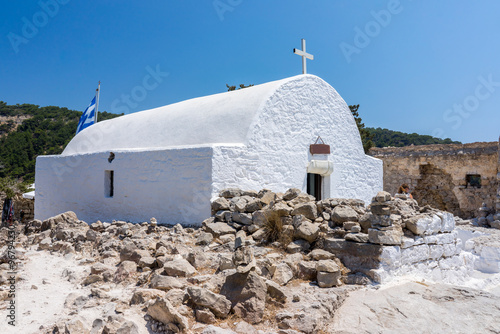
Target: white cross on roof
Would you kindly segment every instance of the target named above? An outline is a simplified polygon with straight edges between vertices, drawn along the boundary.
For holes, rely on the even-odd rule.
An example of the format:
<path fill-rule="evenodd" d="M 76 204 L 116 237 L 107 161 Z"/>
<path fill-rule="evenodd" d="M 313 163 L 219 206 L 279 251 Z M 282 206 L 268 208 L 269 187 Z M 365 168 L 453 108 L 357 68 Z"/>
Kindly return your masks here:
<path fill-rule="evenodd" d="M 302 45 L 302 50 L 299 50 L 295 48 L 293 50 L 294 53 L 300 55 L 302 58 L 302 73 L 305 74 L 306 74 L 306 59 L 314 60 L 314 56 L 311 54 L 306 53 L 306 44 L 305 39 L 301 39 Z"/>

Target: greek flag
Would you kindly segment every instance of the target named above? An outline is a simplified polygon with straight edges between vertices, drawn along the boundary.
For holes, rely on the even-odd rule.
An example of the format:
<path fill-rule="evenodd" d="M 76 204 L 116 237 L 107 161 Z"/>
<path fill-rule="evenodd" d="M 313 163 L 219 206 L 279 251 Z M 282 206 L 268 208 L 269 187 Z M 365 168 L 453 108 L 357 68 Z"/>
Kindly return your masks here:
<path fill-rule="evenodd" d="M 95 123 L 96 105 L 96 98 L 95 96 L 89 105 L 83 113 L 83 114 L 80 119 L 79 122 L 76 133 L 77 134 L 82 130 Z"/>

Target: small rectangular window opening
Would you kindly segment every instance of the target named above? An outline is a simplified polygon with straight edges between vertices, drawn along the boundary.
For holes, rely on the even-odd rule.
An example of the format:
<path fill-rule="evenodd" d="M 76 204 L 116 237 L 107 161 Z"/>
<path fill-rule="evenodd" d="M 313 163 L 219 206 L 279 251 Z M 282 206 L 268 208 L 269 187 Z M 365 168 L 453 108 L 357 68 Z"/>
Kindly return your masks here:
<path fill-rule="evenodd" d="M 481 175 L 477 174 L 467 174 L 466 177 L 466 186 L 469 187 L 477 188 L 481 188 Z"/>
<path fill-rule="evenodd" d="M 105 173 L 105 197 L 106 197 L 110 198 L 114 196 L 114 171 L 112 170 L 106 170 Z"/>

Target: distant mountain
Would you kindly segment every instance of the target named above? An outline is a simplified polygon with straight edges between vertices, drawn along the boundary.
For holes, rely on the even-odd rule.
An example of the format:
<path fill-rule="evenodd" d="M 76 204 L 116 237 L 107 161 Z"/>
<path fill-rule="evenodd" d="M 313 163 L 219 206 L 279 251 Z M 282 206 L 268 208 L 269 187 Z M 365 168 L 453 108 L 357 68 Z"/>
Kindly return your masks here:
<path fill-rule="evenodd" d="M 428 135 L 420 135 L 416 133 L 412 133 L 410 134 L 402 132 L 379 128 L 373 128 L 367 127 L 366 130 L 368 130 L 371 139 L 376 147 L 388 147 L 386 146 L 400 147 L 414 145 L 444 144 L 462 144 L 458 141 L 453 141 L 449 138 L 443 139 L 438 138 Z"/>
<path fill-rule="evenodd" d="M 37 155 L 60 154 L 69 141 L 74 137 L 79 119 L 82 112 L 54 106 L 41 107 L 37 105 L 27 104 L 8 105 L 0 100 L 0 178 L 20 179 L 26 182 L 34 182 L 35 162 Z M 99 112 L 98 121 L 114 118 L 121 115 L 104 112 Z"/>

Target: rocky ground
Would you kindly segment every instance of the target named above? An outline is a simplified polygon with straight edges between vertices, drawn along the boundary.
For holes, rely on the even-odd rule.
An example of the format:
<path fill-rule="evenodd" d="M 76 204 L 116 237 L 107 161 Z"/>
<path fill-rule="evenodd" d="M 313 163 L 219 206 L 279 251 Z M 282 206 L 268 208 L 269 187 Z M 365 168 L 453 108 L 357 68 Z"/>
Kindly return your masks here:
<path fill-rule="evenodd" d="M 500 324 L 499 320 L 500 308 L 500 295 L 470 288 L 436 283 L 414 282 L 401 282 L 379 289 L 363 289 L 352 292 L 341 307 L 336 312 L 331 322 L 325 330 L 329 333 L 500 333 Z"/>
<path fill-rule="evenodd" d="M 310 197 L 295 190 L 282 194 L 276 194 L 266 191 L 258 193 L 229 190 L 213 204 L 214 217 L 206 220 L 201 228 L 159 226 L 153 217 L 150 222 L 135 224 L 120 221 L 87 223 L 79 220 L 74 213 L 68 212 L 44 221 L 32 221 L 26 224 L 15 224 L 15 241 L 6 226 L 0 230 L 0 313 L 9 315 L 11 281 L 8 272 L 14 270 L 19 274 L 15 284 L 16 328 L 10 326 L 4 315 L 0 327 L 0 333 L 245 333 L 387 333 L 395 332 L 432 333 L 438 332 L 479 333 L 499 333 L 500 293 L 495 290 L 487 291 L 421 281 L 380 286 L 372 283 L 369 273 L 350 271 L 334 254 L 323 249 L 324 240 L 332 236 L 363 243 L 369 242 L 368 225 L 370 214 L 358 200 L 334 200 L 315 202 Z M 393 207 L 400 207 L 391 221 L 401 220 L 399 227 L 390 227 L 390 242 L 402 237 L 406 218 L 411 226 L 411 208 L 421 216 L 434 211 L 411 202 L 406 204 L 395 201 Z M 374 210 L 383 211 L 390 205 L 380 199 Z M 380 214 L 370 218 L 380 222 Z"/>

